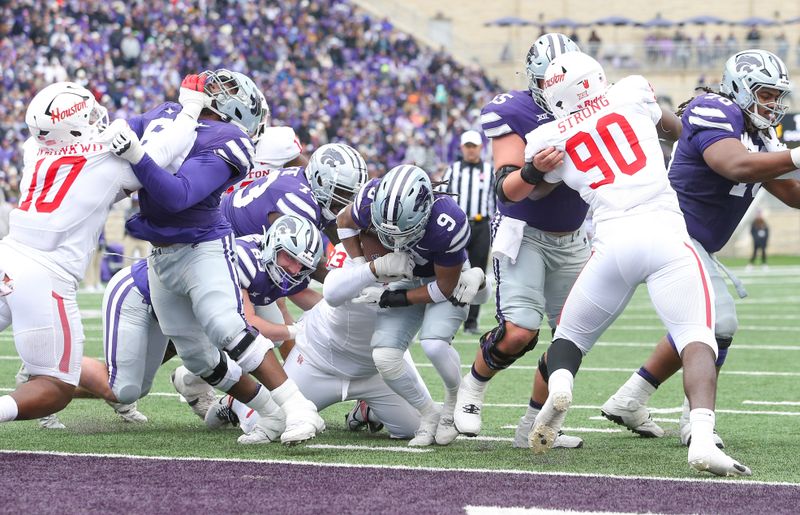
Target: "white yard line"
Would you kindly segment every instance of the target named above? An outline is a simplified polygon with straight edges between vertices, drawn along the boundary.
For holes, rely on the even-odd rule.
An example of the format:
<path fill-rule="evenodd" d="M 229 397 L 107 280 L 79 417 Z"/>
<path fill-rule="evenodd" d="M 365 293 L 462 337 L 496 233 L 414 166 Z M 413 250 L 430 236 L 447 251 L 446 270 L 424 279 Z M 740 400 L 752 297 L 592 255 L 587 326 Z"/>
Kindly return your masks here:
<path fill-rule="evenodd" d="M 304 447 L 309 448 L 327 450 L 353 450 L 378 451 L 408 453 L 428 453 L 433 452 L 433 449 L 425 449 L 403 446 L 405 447 L 393 446 L 376 446 L 354 445 L 342 445 L 320 444 L 304 445 Z"/>
<path fill-rule="evenodd" d="M 748 400 L 744 400 L 741 404 L 757 405 L 780 406 L 800 406 L 800 402 L 794 401 L 762 401 Z"/>

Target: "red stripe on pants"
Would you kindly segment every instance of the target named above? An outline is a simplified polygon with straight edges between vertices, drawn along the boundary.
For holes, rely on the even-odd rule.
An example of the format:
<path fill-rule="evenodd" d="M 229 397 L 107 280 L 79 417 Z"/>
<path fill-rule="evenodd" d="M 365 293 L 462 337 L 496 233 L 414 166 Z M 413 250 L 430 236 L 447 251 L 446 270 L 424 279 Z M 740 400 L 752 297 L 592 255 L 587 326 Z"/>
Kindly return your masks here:
<path fill-rule="evenodd" d="M 64 338 L 64 351 L 59 366 L 59 370 L 64 373 L 69 373 L 70 358 L 71 352 L 71 334 L 69 322 L 64 304 L 63 298 L 53 291 L 51 296 L 56 300 Z"/>
<path fill-rule="evenodd" d="M 701 278 L 701 282 L 703 287 L 705 300 L 706 324 L 708 328 L 713 329 L 711 322 L 711 304 L 709 292 L 709 287 L 706 276 L 703 269 L 702 262 L 696 251 L 692 245 L 685 243 L 684 244 L 690 251 L 693 255 L 697 263 Z"/>

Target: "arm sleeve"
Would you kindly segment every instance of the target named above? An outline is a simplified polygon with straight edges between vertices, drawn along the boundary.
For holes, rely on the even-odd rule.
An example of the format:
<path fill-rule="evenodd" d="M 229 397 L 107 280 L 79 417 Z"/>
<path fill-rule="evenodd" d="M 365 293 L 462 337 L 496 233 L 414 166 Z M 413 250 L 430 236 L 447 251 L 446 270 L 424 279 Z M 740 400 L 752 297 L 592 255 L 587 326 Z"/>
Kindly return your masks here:
<path fill-rule="evenodd" d="M 182 211 L 196 204 L 224 185 L 231 176 L 231 168 L 226 162 L 212 154 L 201 154 L 185 161 L 174 176 L 168 171 L 159 166 L 151 157 L 146 154 L 138 164 L 132 166 L 134 173 L 150 196 L 159 203 L 166 210 L 173 213 Z"/>
<path fill-rule="evenodd" d="M 323 287 L 323 295 L 325 299 L 331 307 L 336 307 L 358 296 L 364 288 L 375 283 L 376 279 L 369 267 L 369 263 L 364 263 L 359 265 L 334 269 L 329 272 L 325 279 Z"/>
<path fill-rule="evenodd" d="M 151 138 L 143 147 L 145 151 L 159 167 L 165 167 L 171 163 L 187 149 L 193 143 L 195 130 L 198 121 L 181 112 L 172 123 L 166 125 L 165 130 L 161 132 L 157 138 Z"/>

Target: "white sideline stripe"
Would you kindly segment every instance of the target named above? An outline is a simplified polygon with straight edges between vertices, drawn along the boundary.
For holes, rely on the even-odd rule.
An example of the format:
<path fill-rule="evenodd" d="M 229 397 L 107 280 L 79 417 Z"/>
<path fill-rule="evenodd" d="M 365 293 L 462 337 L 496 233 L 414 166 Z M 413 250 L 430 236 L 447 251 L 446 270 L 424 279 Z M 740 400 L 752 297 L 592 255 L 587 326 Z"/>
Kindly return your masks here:
<path fill-rule="evenodd" d="M 780 344 L 760 345 L 734 344 L 735 350 L 753 350 L 760 351 L 765 350 L 788 351 L 800 351 L 800 346 L 787 344 L 785 345 Z M 594 346 L 609 347 L 649 348 L 651 349 L 655 348 L 656 341 L 650 342 L 597 342 Z M 459 338 L 455 338 L 452 343 L 461 344 L 468 344 L 477 345 L 477 340 Z M 539 345 L 543 347 L 550 344 L 545 343 Z"/>
<path fill-rule="evenodd" d="M 463 507 L 467 515 L 635 515 L 631 512 L 586 511 L 563 510 L 532 507 L 509 507 L 487 506 L 468 506 Z"/>
<path fill-rule="evenodd" d="M 623 431 L 621 429 L 607 428 L 599 428 L 577 427 L 563 427 L 560 429 L 566 433 L 580 432 L 595 433 L 618 433 Z M 500 427 L 503 429 L 511 429 L 516 430 L 517 426 L 513 425 L 505 425 Z M 607 419 L 600 417 L 604 421 Z M 589 417 L 593 419 L 596 417 Z"/>
<path fill-rule="evenodd" d="M 653 422 L 665 422 L 678 424 L 680 419 L 668 418 L 664 418 L 652 417 Z M 602 416 L 591 416 L 588 420 L 593 420 L 609 422 L 607 421 L 609 420 Z M 623 430 L 616 430 L 621 432 Z"/>
<path fill-rule="evenodd" d="M 313 444 L 304 446 L 307 448 L 330 450 L 354 450 L 377 451 L 416 453 L 429 453 L 434 451 L 431 449 L 422 449 L 410 447 L 382 446 L 347 445 L 317 444 Z"/>
<path fill-rule="evenodd" d="M 70 452 L 0 449 L 0 454 L 18 454 L 48 456 L 108 458 L 113 459 L 201 462 L 251 463 L 260 464 L 295 465 L 326 468 L 338 467 L 343 468 L 358 468 L 442 472 L 484 473 L 502 475 L 543 476 L 560 476 L 644 480 L 671 482 L 702 483 L 719 483 L 779 486 L 798 486 L 800 483 L 763 481 L 740 479 L 727 479 L 710 475 L 696 478 L 679 478 L 630 475 L 621 475 L 568 472 L 545 472 L 528 470 L 459 468 L 425 467 L 402 465 L 384 465 L 372 464 L 366 465 L 346 463 L 331 463 L 309 462 L 294 460 L 187 457 L 165 456 L 153 456 L 122 454 L 80 453 Z M 269 477 L 270 481 L 275 477 Z"/>
<path fill-rule="evenodd" d="M 751 415 L 767 415 L 790 416 L 800 416 L 800 412 L 776 411 L 737 410 L 729 409 L 715 409 L 716 413 Z M 485 403 L 483 407 L 510 408 L 527 408 L 528 404 Z M 673 413 L 682 412 L 682 407 L 680 408 L 649 408 L 651 413 Z M 595 410 L 600 410 L 602 406 L 586 405 L 574 405 L 569 408 L 572 409 Z M 595 420 L 605 420 L 603 417 L 589 418 Z"/>
<path fill-rule="evenodd" d="M 770 377 L 800 377 L 800 372 L 782 372 L 760 371 L 733 371 L 722 369 L 719 374 L 726 375 L 761 376 Z M 624 372 L 631 373 L 639 369 L 629 368 L 603 367 L 581 367 L 580 372 Z M 523 365 L 516 365 L 506 370 L 536 370 L 539 366 Z M 416 368 L 433 368 L 433 365 L 429 363 L 416 363 Z M 471 369 L 472 364 L 462 364 L 461 369 Z"/>
<path fill-rule="evenodd" d="M 794 401 L 764 401 L 744 400 L 741 404 L 760 405 L 764 405 L 785 406 L 800 406 L 800 402 Z"/>

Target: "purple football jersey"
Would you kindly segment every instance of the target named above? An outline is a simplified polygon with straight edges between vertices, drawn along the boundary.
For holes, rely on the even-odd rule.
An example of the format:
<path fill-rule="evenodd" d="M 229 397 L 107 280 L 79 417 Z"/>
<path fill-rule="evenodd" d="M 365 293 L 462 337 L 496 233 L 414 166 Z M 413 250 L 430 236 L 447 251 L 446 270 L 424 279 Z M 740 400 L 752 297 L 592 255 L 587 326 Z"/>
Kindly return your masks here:
<path fill-rule="evenodd" d="M 761 183 L 748 184 L 732 181 L 713 171 L 703 159 L 703 152 L 714 143 L 725 138 L 740 140 L 752 152 L 764 151 L 764 144 L 758 134 L 747 132 L 743 113 L 740 107 L 727 98 L 714 94 L 703 94 L 692 100 L 682 115 L 682 133 L 669 168 L 669 179 L 676 193 L 685 218 L 689 234 L 703 245 L 706 250 L 712 253 L 721 249 L 728 241 L 753 200 Z"/>
<path fill-rule="evenodd" d="M 236 125 L 212 120 L 201 120 L 196 129 L 196 139 L 183 164 L 174 177 L 159 167 L 148 157 L 132 168 L 144 185 L 140 193 L 141 211 L 127 222 L 126 227 L 133 236 L 152 242 L 183 243 L 195 243 L 217 239 L 231 233 L 230 224 L 223 217 L 219 208 L 221 193 L 244 176 L 250 168 L 253 149 L 251 140 Z M 166 119 L 174 119 L 181 107 L 177 104 L 166 103 L 149 112 L 129 120 L 129 124 L 139 138 L 155 137 Z M 165 191 L 170 192 L 170 196 L 164 199 Z"/>
<path fill-rule="evenodd" d="M 470 239 L 471 231 L 465 214 L 452 197 L 442 194 L 434 194 L 434 200 L 430 215 L 423 236 L 413 247 L 410 252 L 415 261 L 414 276 L 419 277 L 431 277 L 435 275 L 434 264 L 449 267 L 463 264 L 467 258 L 466 247 Z M 364 185 L 357 195 L 352 210 L 352 217 L 355 223 L 363 229 L 367 229 L 371 224 L 370 210 L 380 179 L 373 179 Z"/>
<path fill-rule="evenodd" d="M 589 208 L 576 191 L 560 185 L 548 195 L 540 200 L 525 199 L 516 203 L 497 202 L 498 211 L 503 215 L 526 221 L 528 225 L 547 232 L 571 232 L 577 230 L 583 223 Z M 554 119 L 537 104 L 528 91 L 513 90 L 497 96 L 482 109 L 480 120 L 484 134 L 490 139 L 504 136 L 508 134 L 516 134 L 524 140 L 527 133 Z"/>
<path fill-rule="evenodd" d="M 251 235 L 236 239 L 238 260 L 237 261 L 240 286 L 248 291 L 248 295 L 252 303 L 257 306 L 267 305 L 280 298 L 293 295 L 308 287 L 310 281 L 306 280 L 296 286 L 292 287 L 287 284 L 277 286 L 267 272 L 261 258 L 261 252 L 263 237 L 259 235 Z"/>
<path fill-rule="evenodd" d="M 256 180 L 245 187 L 222 197 L 221 208 L 223 215 L 230 223 L 237 237 L 253 234 L 262 234 L 270 225 L 268 218 L 269 213 L 292 214 L 307 219 L 319 229 L 323 229 L 328 223 L 321 215 L 320 209 L 305 177 L 302 166 L 269 171 L 269 176 Z"/>
<path fill-rule="evenodd" d="M 144 300 L 149 306 L 151 303 L 148 275 L 147 259 L 143 259 L 134 263 L 131 267 L 131 275 L 133 279 L 133 282 L 144 298 Z"/>

